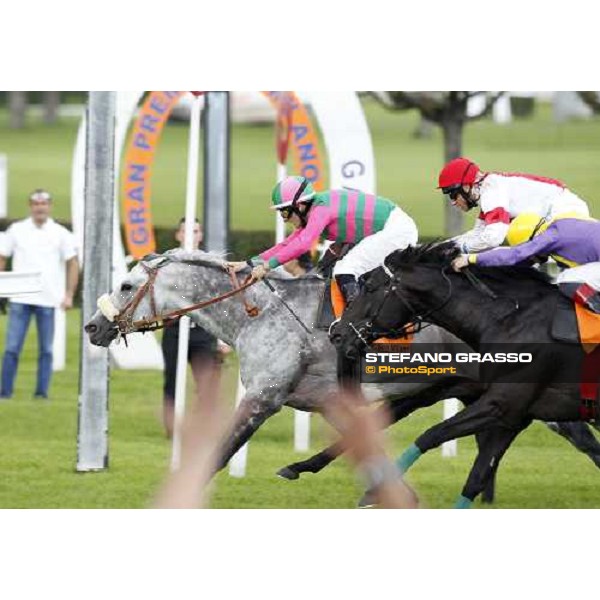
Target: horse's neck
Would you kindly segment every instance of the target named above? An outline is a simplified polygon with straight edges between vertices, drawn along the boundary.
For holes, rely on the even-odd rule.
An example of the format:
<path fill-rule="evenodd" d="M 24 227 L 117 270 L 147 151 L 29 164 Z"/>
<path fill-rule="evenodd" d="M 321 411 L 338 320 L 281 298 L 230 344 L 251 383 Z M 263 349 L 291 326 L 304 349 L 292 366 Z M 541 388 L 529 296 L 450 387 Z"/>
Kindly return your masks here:
<path fill-rule="evenodd" d="M 239 293 L 232 297 L 215 303 L 206 307 L 193 311 L 190 315 L 193 321 L 208 331 L 213 335 L 229 344 L 234 345 L 240 330 L 248 317 L 245 310 L 242 297 Z M 203 277 L 187 275 L 186 281 L 188 292 L 186 296 L 190 305 L 210 300 L 231 291 L 233 287 L 229 276 L 215 269 Z"/>
<path fill-rule="evenodd" d="M 256 306 L 259 310 L 259 314 L 266 313 L 273 319 L 290 319 L 291 315 L 280 299 L 263 283 L 258 283 L 248 288 L 243 294 L 237 294 L 232 297 L 194 312 L 192 316 L 195 322 L 223 341 L 234 345 L 242 330 L 253 325 L 256 320 L 248 315 L 244 301 L 250 306 Z M 272 279 L 272 283 L 275 288 L 284 293 L 286 303 L 310 329 L 311 319 L 315 318 L 322 286 L 307 281 L 304 287 L 300 281 L 292 282 Z M 192 287 L 195 303 L 224 294 L 232 290 L 232 285 L 229 276 L 218 274 L 208 285 Z"/>
<path fill-rule="evenodd" d="M 417 304 L 422 315 L 427 313 L 427 321 L 435 324 L 450 332 L 460 339 L 473 347 L 477 346 L 483 334 L 485 326 L 490 321 L 484 317 L 489 313 L 489 309 L 481 294 L 472 288 L 457 285 L 457 278 L 452 278 L 452 295 L 446 303 L 449 291 L 448 282 L 440 276 L 427 292 L 420 291 L 413 299 Z"/>

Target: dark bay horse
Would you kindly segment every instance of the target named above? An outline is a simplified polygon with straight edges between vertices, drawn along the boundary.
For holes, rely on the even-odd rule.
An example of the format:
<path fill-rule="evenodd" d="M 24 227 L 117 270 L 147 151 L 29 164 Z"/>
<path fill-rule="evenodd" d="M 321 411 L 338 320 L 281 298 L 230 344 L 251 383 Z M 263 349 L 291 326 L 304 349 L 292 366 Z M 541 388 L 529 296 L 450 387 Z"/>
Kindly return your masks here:
<path fill-rule="evenodd" d="M 535 419 L 556 422 L 580 421 L 580 385 L 572 378 L 573 370 L 581 364 L 585 352 L 579 347 L 555 342 L 550 335 L 550 326 L 560 294 L 545 276 L 531 269 L 515 268 L 473 269 L 479 286 L 462 273 L 454 273 L 449 265 L 459 252 L 453 243 L 441 243 L 395 252 L 386 259 L 384 268 L 377 269 L 366 277 L 361 294 L 348 308 L 339 323 L 332 329 L 331 338 L 342 360 L 356 361 L 366 344 L 386 331 L 395 330 L 423 318 L 448 330 L 477 350 L 496 344 L 519 344 L 519 348 L 534 347 L 536 351 L 534 362 L 519 365 L 510 378 L 487 368 L 486 388 L 480 399 L 453 417 L 429 429 L 400 457 L 399 466 L 403 473 L 424 453 L 450 440 L 474 434 L 484 437 L 476 459 L 457 506 L 469 506 L 495 472 L 504 454 L 519 433 Z"/>

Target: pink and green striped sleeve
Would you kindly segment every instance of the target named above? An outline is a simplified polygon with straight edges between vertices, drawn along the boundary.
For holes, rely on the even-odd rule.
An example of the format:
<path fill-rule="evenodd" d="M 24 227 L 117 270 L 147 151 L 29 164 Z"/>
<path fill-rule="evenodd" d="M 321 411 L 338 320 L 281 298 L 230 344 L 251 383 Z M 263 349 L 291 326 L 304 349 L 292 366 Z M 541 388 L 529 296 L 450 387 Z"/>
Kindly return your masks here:
<path fill-rule="evenodd" d="M 275 268 L 300 256 L 311 249 L 315 241 L 317 241 L 332 219 L 332 214 L 328 207 L 322 206 L 314 206 L 310 211 L 306 227 L 298 229 L 282 242 L 252 259 L 253 262 L 267 262 L 270 268 Z"/>

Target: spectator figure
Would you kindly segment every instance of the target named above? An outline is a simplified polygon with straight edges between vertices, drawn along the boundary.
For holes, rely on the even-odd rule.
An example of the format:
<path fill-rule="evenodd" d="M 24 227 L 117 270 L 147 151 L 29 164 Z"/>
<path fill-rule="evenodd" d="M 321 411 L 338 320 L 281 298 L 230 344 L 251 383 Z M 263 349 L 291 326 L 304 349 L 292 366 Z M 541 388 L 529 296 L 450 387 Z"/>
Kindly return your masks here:
<path fill-rule="evenodd" d="M 79 268 L 76 244 L 73 234 L 50 217 L 52 197 L 46 190 L 36 189 L 29 198 L 30 217 L 12 224 L 0 239 L 0 271 L 6 270 L 6 258 L 12 257 L 12 268 L 14 272 L 36 271 L 41 273 L 42 290 L 38 293 L 12 297 L 9 303 L 9 314 L 5 350 L 2 365 L 0 399 L 12 398 L 19 359 L 32 315 L 36 319 L 39 347 L 37 381 L 34 393 L 34 398 L 47 399 L 52 371 L 55 308 L 72 309 L 79 276 Z M 64 283 L 66 266 L 66 290 Z"/>
<path fill-rule="evenodd" d="M 230 347 L 218 340 L 204 329 L 192 323 L 190 328 L 188 352 L 188 361 L 191 367 L 198 394 L 202 390 L 208 388 L 213 378 L 219 374 L 223 356 L 231 351 Z M 162 349 L 165 365 L 163 395 L 163 423 L 167 437 L 171 438 L 173 434 L 176 378 L 179 337 L 179 321 L 164 329 L 162 340 Z M 198 249 L 202 241 L 202 227 L 197 219 L 193 231 L 193 249 Z M 183 248 L 185 232 L 185 219 L 181 219 L 179 226 L 175 234 L 175 239 Z"/>

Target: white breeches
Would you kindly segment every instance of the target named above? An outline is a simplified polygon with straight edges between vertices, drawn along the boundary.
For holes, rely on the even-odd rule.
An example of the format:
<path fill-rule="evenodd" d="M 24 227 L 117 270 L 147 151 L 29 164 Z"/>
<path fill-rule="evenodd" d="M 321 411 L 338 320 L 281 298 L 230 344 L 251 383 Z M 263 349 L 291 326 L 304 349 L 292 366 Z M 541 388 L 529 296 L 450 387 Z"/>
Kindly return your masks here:
<path fill-rule="evenodd" d="M 403 249 L 410 245 L 416 245 L 418 238 L 418 230 L 414 220 L 399 208 L 395 208 L 390 214 L 382 230 L 365 238 L 347 253 L 335 266 L 333 272 L 334 276 L 349 274 L 357 278 L 369 271 L 382 265 L 385 258 L 395 250 Z"/>
<path fill-rule="evenodd" d="M 577 213 L 589 217 L 590 215 L 587 203 L 569 190 L 566 188 L 560 196 L 560 202 L 555 202 L 550 209 L 550 214 L 545 216 L 548 219 L 552 219 L 560 215 L 567 213 Z"/>
<path fill-rule="evenodd" d="M 557 283 L 586 283 L 596 290 L 600 292 L 600 262 L 587 263 L 587 264 L 567 269 L 560 273 L 557 278 Z"/>

